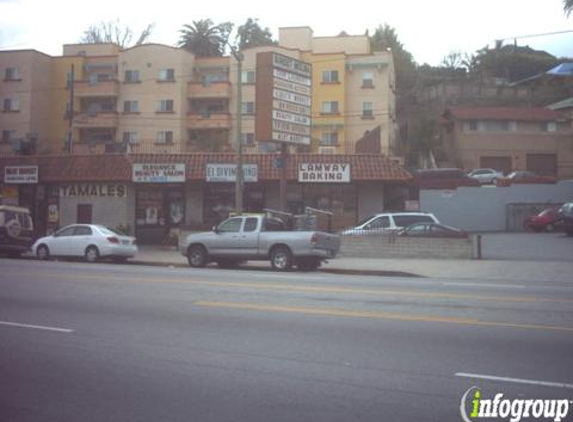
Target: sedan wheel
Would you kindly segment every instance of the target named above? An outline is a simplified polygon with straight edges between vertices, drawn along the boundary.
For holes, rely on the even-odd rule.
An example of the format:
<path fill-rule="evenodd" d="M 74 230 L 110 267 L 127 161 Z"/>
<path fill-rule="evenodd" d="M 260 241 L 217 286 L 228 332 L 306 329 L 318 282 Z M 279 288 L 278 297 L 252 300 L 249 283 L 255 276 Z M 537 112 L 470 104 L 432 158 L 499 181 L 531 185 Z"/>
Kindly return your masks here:
<path fill-rule="evenodd" d="M 94 246 L 90 246 L 86 249 L 85 253 L 85 257 L 86 261 L 91 263 L 96 262 L 99 258 L 99 250 Z"/>
<path fill-rule="evenodd" d="M 550 223 L 545 226 L 545 230 L 548 232 L 553 232 L 555 228 L 553 224 L 551 223 Z"/>
<path fill-rule="evenodd" d="M 50 255 L 48 247 L 45 245 L 40 245 L 37 249 L 36 255 L 39 260 L 48 260 L 50 257 Z"/>

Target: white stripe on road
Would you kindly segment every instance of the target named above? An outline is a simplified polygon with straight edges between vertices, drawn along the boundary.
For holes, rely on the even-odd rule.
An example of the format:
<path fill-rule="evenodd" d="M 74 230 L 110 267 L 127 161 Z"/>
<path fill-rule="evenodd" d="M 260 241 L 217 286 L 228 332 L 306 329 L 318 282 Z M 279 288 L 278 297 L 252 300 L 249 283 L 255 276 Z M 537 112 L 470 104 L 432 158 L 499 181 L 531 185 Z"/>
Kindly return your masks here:
<path fill-rule="evenodd" d="M 522 289 L 526 287 L 527 286 L 521 285 L 498 284 L 486 283 L 472 283 L 452 282 L 443 282 L 442 285 L 457 286 L 470 286 L 474 287 L 501 288 L 509 288 Z"/>
<path fill-rule="evenodd" d="M 0 325 L 4 326 L 8 326 L 22 328 L 38 329 L 41 330 L 52 331 L 64 333 L 71 333 L 75 331 L 72 329 L 61 328 L 55 327 L 36 325 L 17 323 L 12 322 L 0 321 Z"/>
<path fill-rule="evenodd" d="M 562 388 L 573 389 L 573 384 L 553 382 L 525 379 L 505 377 L 501 377 L 488 375 L 475 374 L 471 373 L 461 373 L 461 372 L 454 375 L 458 377 L 462 377 L 495 381 L 514 383 L 533 385 Z"/>

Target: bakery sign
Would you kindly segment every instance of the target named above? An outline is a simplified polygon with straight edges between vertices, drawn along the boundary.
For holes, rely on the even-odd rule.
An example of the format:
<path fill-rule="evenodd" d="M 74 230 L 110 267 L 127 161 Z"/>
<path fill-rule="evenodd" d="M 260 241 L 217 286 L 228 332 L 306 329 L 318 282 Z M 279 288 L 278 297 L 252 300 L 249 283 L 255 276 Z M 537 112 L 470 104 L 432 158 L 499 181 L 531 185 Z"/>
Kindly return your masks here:
<path fill-rule="evenodd" d="M 140 183 L 168 183 L 185 182 L 185 163 L 133 163 L 133 182 Z"/>
<path fill-rule="evenodd" d="M 298 171 L 298 181 L 301 182 L 329 183 L 350 183 L 350 163 L 300 163 Z"/>
<path fill-rule="evenodd" d="M 6 166 L 4 174 L 4 183 L 11 184 L 38 184 L 38 166 Z"/>

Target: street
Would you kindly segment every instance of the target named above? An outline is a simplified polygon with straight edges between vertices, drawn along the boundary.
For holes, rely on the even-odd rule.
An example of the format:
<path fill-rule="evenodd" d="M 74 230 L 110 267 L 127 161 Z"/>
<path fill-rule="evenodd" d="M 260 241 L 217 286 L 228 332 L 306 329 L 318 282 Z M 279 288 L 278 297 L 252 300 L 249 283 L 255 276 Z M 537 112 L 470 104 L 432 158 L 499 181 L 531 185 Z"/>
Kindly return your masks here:
<path fill-rule="evenodd" d="M 360 276 L 320 273 L 177 268 L 0 259 L 0 418 L 3 422 L 132 421 L 242 421 L 246 422 L 305 421 L 460 421 L 460 399 L 469 388 L 477 385 L 488 398 L 502 392 L 508 398 L 573 399 L 573 277 L 548 282 Z M 573 420 L 573 408 L 567 420 Z"/>

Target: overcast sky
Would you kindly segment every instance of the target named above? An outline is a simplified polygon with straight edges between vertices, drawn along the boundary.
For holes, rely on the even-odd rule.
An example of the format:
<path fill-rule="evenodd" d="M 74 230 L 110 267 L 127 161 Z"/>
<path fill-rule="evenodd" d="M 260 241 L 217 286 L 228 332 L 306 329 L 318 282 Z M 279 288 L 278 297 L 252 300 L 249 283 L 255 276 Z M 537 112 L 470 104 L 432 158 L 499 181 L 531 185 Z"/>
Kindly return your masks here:
<path fill-rule="evenodd" d="M 179 37 L 178 32 L 184 24 L 208 17 L 216 23 L 227 21 L 240 25 L 249 17 L 258 18 L 261 25 L 270 28 L 273 36 L 278 37 L 278 28 L 288 26 L 310 26 L 316 36 L 335 36 L 343 30 L 352 35 L 363 34 L 368 29 L 372 32 L 380 24 L 387 23 L 395 28 L 400 40 L 419 64 L 428 63 L 436 66 L 450 52 L 472 53 L 486 45 L 493 46 L 496 39 L 511 38 L 507 43 L 513 43 L 514 37 L 573 30 L 573 14 L 568 18 L 563 14 L 563 0 L 490 0 L 472 1 L 462 0 L 406 1 L 364 0 L 347 2 L 345 8 L 337 7 L 340 2 L 319 0 L 253 1 L 245 0 L 191 1 L 162 0 L 153 2 L 124 0 L 71 1 L 67 0 L 0 0 L 0 49 L 35 49 L 51 55 L 62 55 L 62 44 L 78 42 L 85 29 L 95 23 L 119 19 L 138 33 L 150 23 L 156 24 L 150 41 L 175 46 Z M 573 32 L 569 33 L 517 39 L 518 44 L 544 50 L 559 57 L 573 57 Z"/>

